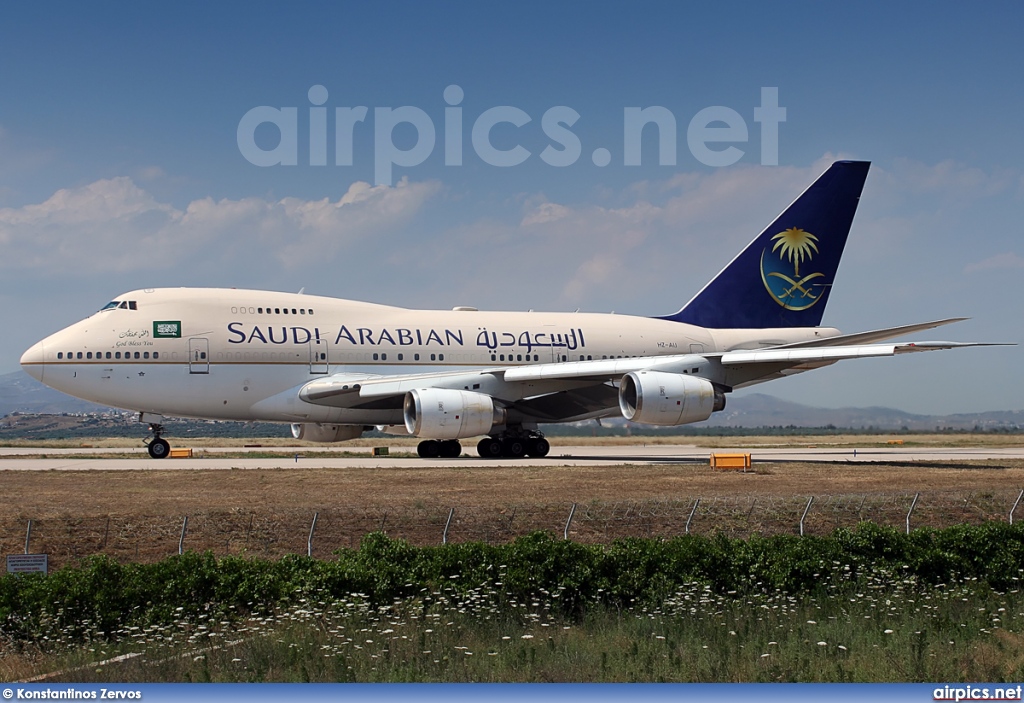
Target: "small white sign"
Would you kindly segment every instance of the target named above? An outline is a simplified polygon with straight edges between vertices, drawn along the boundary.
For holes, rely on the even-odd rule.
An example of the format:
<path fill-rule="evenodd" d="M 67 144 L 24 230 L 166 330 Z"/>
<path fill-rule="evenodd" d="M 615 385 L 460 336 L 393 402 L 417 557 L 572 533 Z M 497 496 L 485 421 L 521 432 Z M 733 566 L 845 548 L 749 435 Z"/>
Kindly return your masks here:
<path fill-rule="evenodd" d="M 48 573 L 48 554 L 17 554 L 13 555 L 7 555 L 7 573 L 33 573 L 40 572 L 44 574 Z"/>

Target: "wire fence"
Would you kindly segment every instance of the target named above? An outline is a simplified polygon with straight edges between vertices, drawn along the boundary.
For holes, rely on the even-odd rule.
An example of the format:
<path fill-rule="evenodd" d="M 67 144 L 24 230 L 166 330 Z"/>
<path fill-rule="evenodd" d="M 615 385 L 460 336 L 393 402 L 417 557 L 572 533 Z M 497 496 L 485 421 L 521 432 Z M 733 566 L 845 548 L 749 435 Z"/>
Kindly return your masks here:
<path fill-rule="evenodd" d="M 501 544 L 533 531 L 544 530 L 583 543 L 606 543 L 625 537 L 666 538 L 686 534 L 723 534 L 733 537 L 784 534 L 822 535 L 866 521 L 901 529 L 936 528 L 998 520 L 1011 521 L 1024 490 L 986 490 L 977 491 L 745 497 L 697 496 L 666 500 L 573 503 L 569 501 L 499 506 L 459 506 L 419 503 L 415 504 L 329 507 L 318 510 L 200 511 L 182 515 L 115 514 L 85 517 L 20 518 L 0 520 L 0 548 L 3 554 L 47 553 L 51 569 L 92 554 L 106 554 L 122 561 L 155 561 L 183 550 L 210 551 L 218 556 L 233 555 L 274 558 L 293 553 L 327 559 L 338 548 L 357 548 L 365 534 L 378 531 L 420 545 L 475 541 Z"/>

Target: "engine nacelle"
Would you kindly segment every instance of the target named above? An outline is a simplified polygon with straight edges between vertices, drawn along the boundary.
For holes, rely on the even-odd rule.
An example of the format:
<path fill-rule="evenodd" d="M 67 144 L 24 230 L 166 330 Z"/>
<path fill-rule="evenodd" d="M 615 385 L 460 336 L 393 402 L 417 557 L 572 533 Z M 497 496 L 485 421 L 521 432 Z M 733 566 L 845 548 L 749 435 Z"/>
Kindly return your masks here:
<path fill-rule="evenodd" d="M 458 439 L 488 434 L 493 426 L 504 424 L 504 409 L 494 407 L 493 399 L 487 395 L 469 391 L 437 388 L 409 390 L 404 399 L 404 419 L 406 428 L 411 435 L 433 439 Z"/>
<path fill-rule="evenodd" d="M 327 443 L 344 441 L 360 437 L 366 428 L 361 425 L 342 425 L 313 423 L 291 424 L 292 435 L 295 439 Z"/>
<path fill-rule="evenodd" d="M 627 420 L 645 424 L 672 426 L 698 422 L 708 419 L 712 413 L 725 408 L 725 395 L 705 379 L 687 375 L 654 371 L 641 371 L 627 373 L 621 380 L 619 388 L 619 403 L 622 414 Z"/>

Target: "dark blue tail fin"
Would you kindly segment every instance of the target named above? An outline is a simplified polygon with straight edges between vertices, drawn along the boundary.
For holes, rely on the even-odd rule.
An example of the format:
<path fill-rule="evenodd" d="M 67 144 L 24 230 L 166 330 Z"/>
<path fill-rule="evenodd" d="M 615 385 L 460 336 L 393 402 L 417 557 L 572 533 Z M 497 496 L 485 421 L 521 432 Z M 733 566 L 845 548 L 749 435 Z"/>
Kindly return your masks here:
<path fill-rule="evenodd" d="M 866 178 L 870 162 L 840 161 L 835 163 L 689 302 L 676 314 L 659 318 L 711 328 L 750 328 L 811 327 L 820 325 L 827 301 Z"/>

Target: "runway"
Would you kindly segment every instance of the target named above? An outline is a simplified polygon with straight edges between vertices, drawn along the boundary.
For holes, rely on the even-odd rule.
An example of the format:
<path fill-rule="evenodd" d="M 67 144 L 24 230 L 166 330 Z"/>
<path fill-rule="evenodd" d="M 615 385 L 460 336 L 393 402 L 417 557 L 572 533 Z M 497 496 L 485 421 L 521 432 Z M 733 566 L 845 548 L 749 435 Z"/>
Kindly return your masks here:
<path fill-rule="evenodd" d="M 750 453 L 754 464 L 788 462 L 841 463 L 883 463 L 944 462 L 1024 459 L 1024 447 L 870 447 L 864 448 L 815 446 L 797 447 L 758 447 L 712 448 L 689 445 L 636 444 L 623 446 L 553 446 L 548 458 L 484 459 L 468 451 L 455 459 L 424 459 L 407 455 L 415 450 L 408 446 L 389 447 L 388 456 L 373 456 L 370 447 L 282 448 L 205 447 L 197 450 L 192 458 L 151 459 L 144 448 L 109 449 L 87 448 L 56 449 L 52 448 L 0 448 L 0 471 L 165 470 L 203 470 L 330 468 L 340 469 L 391 468 L 491 468 L 537 466 L 607 466 L 685 463 L 708 463 L 711 453 Z M 243 453 L 253 456 L 219 456 Z M 98 455 L 113 455 L 109 459 Z"/>

